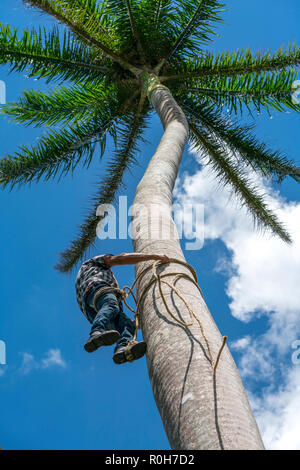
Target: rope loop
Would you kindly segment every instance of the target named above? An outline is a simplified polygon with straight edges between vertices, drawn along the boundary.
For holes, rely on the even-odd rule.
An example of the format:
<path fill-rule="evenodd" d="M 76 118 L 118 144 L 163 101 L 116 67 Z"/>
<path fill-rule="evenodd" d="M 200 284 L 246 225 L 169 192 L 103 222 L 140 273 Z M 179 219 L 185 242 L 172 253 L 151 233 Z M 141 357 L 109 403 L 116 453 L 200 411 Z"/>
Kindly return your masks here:
<path fill-rule="evenodd" d="M 119 295 L 126 306 L 134 315 L 135 331 L 132 341 L 136 341 L 137 335 L 137 331 L 140 327 L 140 307 L 144 297 L 152 285 L 157 283 L 161 297 L 167 312 L 175 322 L 186 328 L 192 326 L 195 320 L 198 324 L 202 335 L 206 344 L 209 359 L 214 375 L 215 375 L 223 349 L 226 343 L 227 337 L 223 336 L 223 341 L 218 353 L 215 362 L 213 359 L 209 342 L 205 334 L 202 323 L 182 294 L 180 290 L 175 285 L 178 280 L 182 278 L 187 279 L 195 285 L 203 299 L 203 293 L 198 283 L 197 274 L 193 267 L 184 261 L 171 257 L 167 263 L 159 260 L 154 262 L 152 266 L 148 266 L 141 271 L 131 286 L 125 286 L 121 289 L 113 287 L 104 287 L 99 289 L 95 294 L 93 304 L 96 311 L 96 303 L 100 296 L 107 291 L 114 291 Z M 167 285 L 183 302 L 189 313 L 190 320 L 188 323 L 183 321 L 172 313 L 165 298 L 162 288 L 163 284 Z M 171 263 L 176 263 L 188 268 L 192 274 L 177 272 L 171 272 L 162 274 L 157 272 L 158 266 Z M 146 273 L 152 267 L 153 277 L 144 288 L 138 300 L 133 290 L 137 283 Z M 136 306 L 136 310 L 130 307 L 126 300 L 131 294 Z M 164 278 L 174 276 L 173 282 L 169 282 Z"/>

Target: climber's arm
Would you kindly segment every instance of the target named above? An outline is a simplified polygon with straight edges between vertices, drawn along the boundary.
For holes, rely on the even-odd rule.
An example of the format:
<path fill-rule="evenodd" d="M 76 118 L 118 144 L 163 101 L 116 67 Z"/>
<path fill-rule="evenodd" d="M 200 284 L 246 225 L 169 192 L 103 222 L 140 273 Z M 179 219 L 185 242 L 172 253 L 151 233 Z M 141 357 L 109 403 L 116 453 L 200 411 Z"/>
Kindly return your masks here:
<path fill-rule="evenodd" d="M 127 265 L 136 264 L 140 262 L 152 260 L 159 260 L 165 262 L 169 262 L 169 257 L 165 255 L 150 254 L 136 253 L 122 253 L 116 256 L 112 255 L 105 255 L 104 258 L 105 263 L 110 266 L 123 265 Z"/>

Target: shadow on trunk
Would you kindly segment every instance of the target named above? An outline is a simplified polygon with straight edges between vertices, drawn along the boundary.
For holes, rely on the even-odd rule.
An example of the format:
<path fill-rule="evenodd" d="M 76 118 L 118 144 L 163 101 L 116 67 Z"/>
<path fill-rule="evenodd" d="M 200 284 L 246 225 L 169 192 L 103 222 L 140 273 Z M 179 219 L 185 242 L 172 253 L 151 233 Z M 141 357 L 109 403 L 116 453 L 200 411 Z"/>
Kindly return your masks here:
<path fill-rule="evenodd" d="M 176 441 L 179 441 L 179 439 L 181 428 L 181 415 L 186 384 L 195 349 L 195 344 L 198 344 L 204 356 L 209 363 L 212 369 L 213 381 L 214 410 L 215 427 L 219 442 L 220 450 L 224 450 L 224 448 L 218 417 L 217 387 L 217 378 L 215 374 L 213 374 L 213 366 L 204 346 L 192 333 L 190 329 L 179 324 L 169 319 L 163 314 L 162 314 L 157 305 L 155 297 L 155 291 L 158 287 L 155 284 L 152 293 L 153 307 L 156 315 L 171 327 L 177 327 L 184 331 L 190 343 L 190 350 L 189 359 L 185 371 L 180 395 L 178 415 L 177 433 Z M 185 321 L 176 304 L 174 296 L 174 290 L 171 294 L 172 305 L 174 308 L 178 317 L 181 321 Z M 161 266 L 160 271 L 161 272 L 165 269 Z M 144 299 L 141 306 L 143 306 Z M 201 372 L 199 369 L 199 375 Z"/>

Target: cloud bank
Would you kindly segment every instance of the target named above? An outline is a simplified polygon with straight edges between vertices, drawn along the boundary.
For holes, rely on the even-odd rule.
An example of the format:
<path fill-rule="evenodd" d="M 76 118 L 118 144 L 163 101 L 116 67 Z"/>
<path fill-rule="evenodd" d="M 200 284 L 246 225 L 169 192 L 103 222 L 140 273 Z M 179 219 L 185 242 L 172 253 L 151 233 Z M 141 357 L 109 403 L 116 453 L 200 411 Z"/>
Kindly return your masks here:
<path fill-rule="evenodd" d="M 205 220 L 205 241 L 221 240 L 230 252 L 230 257 L 216 261 L 216 271 L 222 272 L 227 278 L 226 292 L 230 300 L 229 306 L 233 317 L 245 322 L 264 316 L 268 322 L 267 332 L 256 337 L 246 336 L 235 341 L 231 346 L 240 355 L 239 367 L 242 377 L 255 382 L 264 382 L 264 386 L 253 386 L 255 393 L 250 393 L 253 406 L 263 437 L 266 447 L 271 449 L 300 449 L 300 405 L 299 401 L 300 365 L 292 363 L 292 345 L 295 340 L 300 339 L 300 324 L 299 320 L 300 304 L 299 284 L 300 274 L 300 202 L 287 201 L 262 178 L 254 174 L 249 175 L 255 184 L 264 195 L 270 207 L 285 225 L 293 239 L 293 245 L 287 245 L 278 238 L 268 233 L 257 232 L 245 208 L 241 208 L 236 198 L 232 196 L 229 189 L 221 187 L 207 168 L 201 168 L 194 175 L 184 174 L 177 182 L 175 190 L 176 202 L 182 204 L 204 204 Z"/>

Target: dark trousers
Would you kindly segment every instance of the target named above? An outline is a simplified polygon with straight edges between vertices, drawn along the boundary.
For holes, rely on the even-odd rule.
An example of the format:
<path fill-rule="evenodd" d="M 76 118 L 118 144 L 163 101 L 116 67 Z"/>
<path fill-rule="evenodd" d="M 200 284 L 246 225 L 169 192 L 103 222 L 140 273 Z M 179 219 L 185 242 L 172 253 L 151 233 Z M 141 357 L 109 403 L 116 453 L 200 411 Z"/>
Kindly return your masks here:
<path fill-rule="evenodd" d="M 97 331 L 104 332 L 110 330 L 116 330 L 120 333 L 120 337 L 115 346 L 115 351 L 121 347 L 125 346 L 133 337 L 135 330 L 135 325 L 133 321 L 124 314 L 122 302 L 119 302 L 114 291 L 108 291 L 100 296 L 97 301 L 97 313 L 94 309 L 93 304 L 94 295 L 100 287 L 91 290 L 91 291 L 87 296 L 85 300 L 89 307 L 88 312 L 88 319 L 92 325 L 91 332 Z"/>

